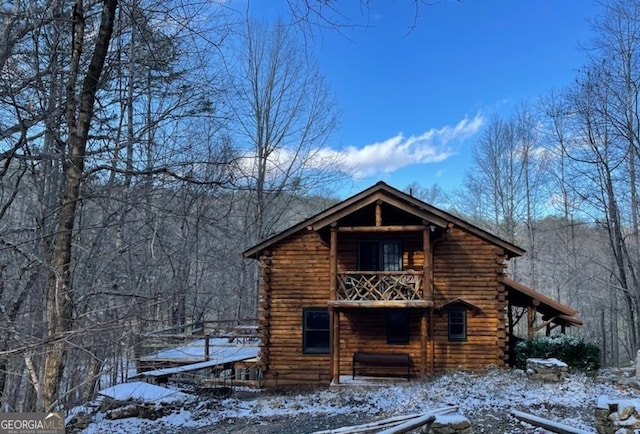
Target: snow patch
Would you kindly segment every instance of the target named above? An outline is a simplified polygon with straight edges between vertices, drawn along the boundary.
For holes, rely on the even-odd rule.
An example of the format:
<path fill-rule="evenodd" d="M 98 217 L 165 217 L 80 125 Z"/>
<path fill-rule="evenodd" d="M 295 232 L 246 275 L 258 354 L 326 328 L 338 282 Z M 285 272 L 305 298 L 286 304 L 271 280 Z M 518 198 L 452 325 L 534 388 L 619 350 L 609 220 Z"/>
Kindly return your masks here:
<path fill-rule="evenodd" d="M 194 396 L 175 390 L 142 382 L 132 382 L 115 385 L 97 392 L 101 395 L 119 401 L 127 401 L 129 400 L 146 403 L 153 403 L 172 404 L 182 402 L 189 401 L 195 398 Z"/>
<path fill-rule="evenodd" d="M 567 368 L 568 366 L 566 363 L 556 358 L 548 358 L 544 359 L 540 358 L 531 358 L 526 360 L 528 361 L 526 362 L 532 362 L 539 365 L 550 367 L 558 367 Z"/>
<path fill-rule="evenodd" d="M 247 419 L 254 420 L 258 423 L 273 417 L 294 417 L 302 415 L 339 415 L 350 414 L 371 415 L 371 420 L 407 414 L 420 413 L 447 405 L 455 405 L 462 416 L 485 414 L 507 413 L 514 409 L 550 417 L 554 416 L 560 408 L 566 411 L 562 422 L 581 429 L 593 430 L 593 408 L 609 398 L 619 400 L 637 397 L 617 389 L 612 383 L 598 381 L 594 378 L 578 374 L 569 374 L 563 383 L 542 383 L 530 380 L 522 370 L 491 370 L 486 373 L 451 372 L 434 379 L 393 386 L 325 388 L 312 392 L 288 395 L 271 395 L 266 393 L 253 399 L 244 400 L 233 397 L 216 401 L 201 399 L 193 401 L 181 410 L 153 421 L 137 419 L 107 420 L 99 412 L 94 418 L 94 422 L 82 432 L 86 434 L 109 433 L 121 433 L 170 432 L 188 427 L 195 429 L 212 429 L 228 420 Z M 122 389 L 115 389 L 112 394 L 120 399 L 137 395 L 156 400 L 162 397 L 169 399 L 179 392 L 163 390 L 163 394 L 154 394 L 152 385 L 143 384 L 137 393 L 124 394 L 125 389 L 135 387 L 129 385 Z M 590 409 L 588 419 L 582 419 L 576 415 L 583 409 Z"/>

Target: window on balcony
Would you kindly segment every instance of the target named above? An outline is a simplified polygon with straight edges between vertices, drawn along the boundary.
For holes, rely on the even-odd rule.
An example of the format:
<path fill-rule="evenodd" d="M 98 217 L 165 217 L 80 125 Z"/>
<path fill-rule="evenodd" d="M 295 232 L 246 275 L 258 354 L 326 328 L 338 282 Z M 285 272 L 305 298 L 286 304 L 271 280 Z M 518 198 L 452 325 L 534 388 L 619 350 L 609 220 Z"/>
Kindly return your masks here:
<path fill-rule="evenodd" d="M 448 337 L 449 341 L 467 341 L 466 318 L 466 309 L 449 309 L 448 312 Z"/>
<path fill-rule="evenodd" d="M 308 354 L 329 354 L 330 337 L 329 313 L 327 308 L 303 308 L 303 353 Z"/>
<path fill-rule="evenodd" d="M 358 245 L 358 269 L 362 271 L 398 271 L 402 270 L 402 249 L 401 242 L 397 240 L 361 240 Z"/>
<path fill-rule="evenodd" d="M 409 314 L 405 311 L 391 311 L 387 313 L 387 344 L 392 345 L 397 345 L 408 344 L 410 331 L 409 322 Z"/>

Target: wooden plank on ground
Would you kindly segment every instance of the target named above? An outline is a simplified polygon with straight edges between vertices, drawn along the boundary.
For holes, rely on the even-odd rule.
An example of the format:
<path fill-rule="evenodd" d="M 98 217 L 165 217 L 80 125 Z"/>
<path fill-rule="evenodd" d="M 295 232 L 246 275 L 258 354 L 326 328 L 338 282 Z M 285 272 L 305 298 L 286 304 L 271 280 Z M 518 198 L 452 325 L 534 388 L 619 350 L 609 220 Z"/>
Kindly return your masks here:
<path fill-rule="evenodd" d="M 587 431 L 564 424 L 523 412 L 515 410 L 511 410 L 511 415 L 529 424 L 540 427 L 559 434 L 594 434 L 594 431 Z"/>
<path fill-rule="evenodd" d="M 359 425 L 347 426 L 328 430 L 318 431 L 311 434 L 353 434 L 364 433 L 374 431 L 379 434 L 396 434 L 405 433 L 410 430 L 424 425 L 433 422 L 437 415 L 448 414 L 457 411 L 457 407 L 453 406 L 447 406 L 424 413 L 396 416 L 380 420 Z"/>

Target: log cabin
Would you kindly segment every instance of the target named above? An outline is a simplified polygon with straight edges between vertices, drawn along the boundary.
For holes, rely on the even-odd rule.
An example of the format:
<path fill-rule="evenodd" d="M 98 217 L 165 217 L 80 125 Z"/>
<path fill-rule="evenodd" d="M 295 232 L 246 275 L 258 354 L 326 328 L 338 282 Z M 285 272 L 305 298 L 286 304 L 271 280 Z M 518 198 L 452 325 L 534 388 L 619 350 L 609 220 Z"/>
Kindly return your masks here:
<path fill-rule="evenodd" d="M 473 370 L 508 366 L 516 322 L 525 317 L 528 336 L 545 328 L 548 334 L 554 328 L 582 325 L 574 310 L 510 279 L 506 272 L 508 260 L 523 255 L 524 250 L 460 218 L 421 201 L 382 182 L 373 186 L 261 242 L 245 251 L 242 256 L 258 260 L 260 269 L 259 310 L 260 361 L 266 387 L 297 384 L 338 384 L 361 375 L 375 375 L 426 378 L 442 371 L 459 368 Z"/>

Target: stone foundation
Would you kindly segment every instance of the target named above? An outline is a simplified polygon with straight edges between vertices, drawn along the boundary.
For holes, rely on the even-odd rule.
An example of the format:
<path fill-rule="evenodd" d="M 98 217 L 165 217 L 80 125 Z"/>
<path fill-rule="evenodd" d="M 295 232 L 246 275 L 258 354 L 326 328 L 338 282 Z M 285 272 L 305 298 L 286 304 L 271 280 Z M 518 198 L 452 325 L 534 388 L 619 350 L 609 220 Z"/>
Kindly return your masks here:
<path fill-rule="evenodd" d="M 640 429 L 640 399 L 625 399 L 611 400 L 606 396 L 599 397 L 595 412 L 595 426 L 598 434 L 636 434 Z"/>
<path fill-rule="evenodd" d="M 423 427 L 422 432 L 428 434 L 472 434 L 473 432 L 469 420 L 463 415 L 453 413 L 455 414 L 438 415 L 433 423 L 427 427 Z"/>
<path fill-rule="evenodd" d="M 560 360 L 553 358 L 545 359 L 535 358 L 531 358 L 526 360 L 526 372 L 529 377 L 536 380 L 554 382 L 563 382 L 568 372 L 568 365 Z"/>

